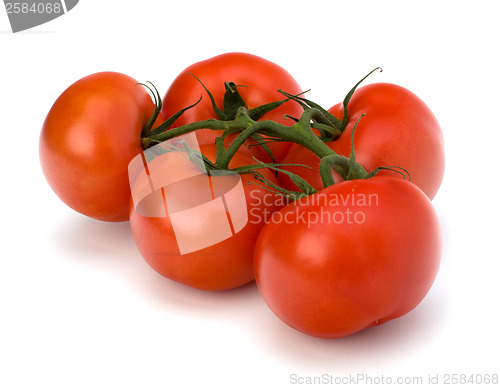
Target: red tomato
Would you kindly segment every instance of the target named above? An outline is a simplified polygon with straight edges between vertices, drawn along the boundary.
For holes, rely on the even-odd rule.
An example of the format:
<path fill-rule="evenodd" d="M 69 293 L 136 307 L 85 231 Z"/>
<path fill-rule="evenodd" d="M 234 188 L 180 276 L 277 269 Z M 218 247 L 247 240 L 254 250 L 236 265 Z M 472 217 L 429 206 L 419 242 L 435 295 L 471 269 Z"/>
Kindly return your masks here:
<path fill-rule="evenodd" d="M 245 86 L 237 88 L 249 109 L 285 98 L 276 90 L 280 89 L 291 94 L 297 94 L 302 91 L 299 85 L 289 73 L 281 67 L 265 59 L 254 55 L 243 53 L 226 53 L 194 64 L 183 70 L 173 82 L 164 96 L 162 114 L 166 119 L 184 108 L 193 104 L 203 95 L 201 102 L 184 113 L 175 123 L 175 127 L 202 120 L 217 118 L 213 110 L 211 102 L 203 87 L 193 76 L 194 75 L 202 82 L 212 94 L 218 107 L 222 109 L 222 103 L 225 90 L 224 84 L 226 81 Z M 285 113 L 294 117 L 300 117 L 302 109 L 296 102 L 289 101 L 278 108 L 264 115 L 261 120 L 272 120 L 285 125 L 292 125 L 293 121 L 284 118 Z M 291 144 L 287 142 L 268 143 L 277 162 L 284 157 Z M 200 144 L 214 144 L 215 137 L 220 135 L 220 131 L 207 130 L 197 131 L 198 140 Z M 261 150 L 258 154 L 264 159 L 265 154 Z"/>
<path fill-rule="evenodd" d="M 128 209 L 130 198 L 130 190 L 128 176 L 128 164 L 133 157 L 142 151 L 141 134 L 144 125 L 153 112 L 154 105 L 146 89 L 140 85 L 136 86 L 137 81 L 126 75 L 113 72 L 103 72 L 90 75 L 76 82 L 63 92 L 53 105 L 43 125 L 39 147 L 42 170 L 48 182 L 56 194 L 69 206 L 78 212 L 93 218 L 106 221 L 124 221 L 128 219 Z"/>
<path fill-rule="evenodd" d="M 342 182 L 285 207 L 273 215 L 271 222 L 264 227 L 257 242 L 255 252 L 255 273 L 257 285 L 266 303 L 279 318 L 293 328 L 313 336 L 333 338 L 345 336 L 399 317 L 414 309 L 428 293 L 438 271 L 441 251 L 441 238 L 439 220 L 428 197 L 414 185 L 404 180 L 392 177 L 376 177 L 371 179 Z"/>
<path fill-rule="evenodd" d="M 195 288 L 206 290 L 227 290 L 246 284 L 254 279 L 253 264 L 253 251 L 255 242 L 262 227 L 279 205 L 276 201 L 276 196 L 267 190 L 256 185 L 247 183 L 255 180 L 251 174 L 241 175 L 241 189 L 239 198 L 234 193 L 226 195 L 239 181 L 233 176 L 211 176 L 208 190 L 207 175 L 203 174 L 189 161 L 178 153 L 171 153 L 155 159 L 148 164 L 149 173 L 153 176 L 160 176 L 167 181 L 157 184 L 163 187 L 136 205 L 132 203 L 130 207 L 130 223 L 136 244 L 142 256 L 155 271 L 170 279 Z M 236 153 L 230 164 L 230 168 L 251 164 L 252 160 L 240 153 Z M 203 153 L 213 160 L 215 153 L 215 146 L 201 146 Z M 274 175 L 268 170 L 261 171 L 267 179 L 276 182 Z M 222 232 L 226 238 L 216 243 L 211 243 L 214 233 L 219 237 Z M 149 187 L 148 179 L 138 179 L 135 186 L 142 185 Z M 222 211 L 219 201 L 221 196 L 225 196 L 226 212 Z M 242 211 L 246 212 L 247 220 L 246 224 L 241 222 Z M 134 187 L 133 192 L 141 192 L 145 187 Z M 228 230 L 228 213 L 231 220 L 231 231 Z M 179 182 L 179 177 L 192 177 Z M 176 183 L 163 186 L 168 181 Z"/>
<path fill-rule="evenodd" d="M 419 187 L 432 199 L 438 191 L 443 178 L 445 164 L 443 138 L 440 126 L 434 115 L 424 102 L 409 90 L 397 85 L 385 83 L 375 83 L 360 88 L 355 91 L 348 105 L 349 122 L 346 129 L 338 139 L 327 143 L 330 148 L 337 153 L 348 157 L 351 149 L 351 133 L 355 122 L 363 113 L 367 113 L 359 122 L 354 135 L 356 159 L 367 171 L 383 166 L 399 166 L 409 171 L 412 182 Z M 302 176 L 318 189 L 322 188 L 321 180 L 318 173 L 319 159 L 309 151 L 299 146 L 293 145 L 283 163 L 299 163 L 311 166 L 312 170 L 298 167 L 288 168 Z M 338 104 L 328 110 L 338 118 L 343 119 L 343 104 Z M 294 188 L 289 178 L 280 173 L 279 179 L 283 187 Z M 381 171 L 379 175 L 399 175 L 390 171 Z"/>

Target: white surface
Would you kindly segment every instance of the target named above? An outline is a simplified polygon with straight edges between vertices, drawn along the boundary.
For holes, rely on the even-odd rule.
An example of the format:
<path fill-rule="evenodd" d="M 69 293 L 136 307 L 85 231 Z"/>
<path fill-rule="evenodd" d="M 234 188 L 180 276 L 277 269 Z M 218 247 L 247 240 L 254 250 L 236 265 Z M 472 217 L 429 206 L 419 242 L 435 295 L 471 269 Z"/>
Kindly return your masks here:
<path fill-rule="evenodd" d="M 365 373 L 372 378 L 422 377 L 424 384 L 437 375 L 441 386 L 447 374 L 500 374 L 498 321 L 499 271 L 498 224 L 499 211 L 498 150 L 500 127 L 498 123 L 500 61 L 497 56 L 499 31 L 497 2 L 427 1 L 411 2 L 264 1 L 174 2 L 146 0 L 138 2 L 83 0 L 67 15 L 23 33 L 11 34 L 6 14 L 0 13 L 0 130 L 3 135 L 1 204 L 2 250 L 0 265 L 0 387 L 24 387 L 285 387 L 302 385 L 294 377 L 346 377 Z M 413 90 L 432 108 L 441 123 L 446 140 L 447 166 L 445 181 L 434 202 L 442 221 L 445 242 L 442 266 L 434 287 L 421 305 L 406 317 L 341 340 L 320 340 L 300 334 L 281 323 L 266 307 L 253 284 L 231 292 L 207 293 L 177 285 L 157 275 L 144 263 L 135 246 L 127 223 L 111 224 L 89 220 L 66 207 L 52 192 L 43 178 L 38 161 L 38 135 L 45 116 L 57 96 L 71 83 L 88 74 L 105 70 L 120 71 L 142 81 L 153 81 L 163 94 L 174 77 L 190 63 L 229 51 L 245 51 L 265 57 L 287 68 L 305 89 L 312 88 L 309 97 L 327 107 L 341 100 L 352 85 L 371 69 L 381 65 L 385 72 L 373 74 L 367 82 L 392 81 Z"/>

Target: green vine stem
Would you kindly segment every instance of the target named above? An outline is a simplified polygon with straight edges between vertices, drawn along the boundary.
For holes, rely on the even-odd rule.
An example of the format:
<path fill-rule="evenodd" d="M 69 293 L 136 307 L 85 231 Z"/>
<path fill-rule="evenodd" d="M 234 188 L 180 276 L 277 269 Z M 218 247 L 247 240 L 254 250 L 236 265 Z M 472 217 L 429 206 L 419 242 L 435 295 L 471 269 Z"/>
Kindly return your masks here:
<path fill-rule="evenodd" d="M 225 83 L 226 92 L 223 103 L 223 109 L 218 108 L 214 98 L 208 89 L 195 77 L 202 84 L 211 100 L 213 109 L 219 119 L 210 119 L 191 123 L 170 129 L 174 122 L 185 110 L 189 109 L 200 102 L 201 98 L 194 104 L 180 111 L 156 128 L 151 130 L 149 121 L 148 128 L 144 130 L 141 141 L 144 149 L 168 140 L 199 130 L 205 129 L 223 131 L 223 135 L 216 139 L 217 151 L 217 159 L 215 165 L 216 169 L 227 170 L 232 158 L 248 139 L 261 139 L 257 142 L 269 153 L 267 146 L 260 135 L 268 136 L 273 141 L 284 141 L 299 144 L 312 152 L 321 159 L 320 172 L 325 187 L 333 184 L 332 169 L 339 173 L 344 180 L 357 179 L 367 177 L 368 173 L 355 159 L 353 145 L 350 157 L 336 154 L 325 142 L 325 140 L 334 140 L 340 136 L 346 127 L 348 118 L 348 105 L 351 97 L 359 84 L 376 70 L 383 70 L 379 68 L 375 68 L 354 86 L 344 99 L 344 113 L 341 121 L 316 104 L 298 95 L 294 95 L 278 90 L 287 98 L 249 110 L 236 88 L 243 86 L 229 82 Z M 262 115 L 289 100 L 294 100 L 302 106 L 304 111 L 299 119 L 291 118 L 295 121 L 293 125 L 288 126 L 269 120 L 257 121 Z M 156 94 L 146 85 L 142 84 L 151 91 L 155 99 L 155 115 L 150 121 L 156 118 L 161 106 L 161 99 L 155 87 Z M 227 135 L 239 133 L 226 150 L 222 141 Z M 355 124 L 352 133 L 363 116 Z M 318 136 L 314 130 L 319 131 Z"/>
<path fill-rule="evenodd" d="M 245 107 L 240 109 L 235 119 L 227 121 L 212 119 L 191 123 L 151 136 L 142 139 L 142 144 L 146 148 L 151 145 L 172 139 L 200 129 L 221 130 L 233 133 L 240 132 L 222 156 L 217 162 L 217 166 L 221 169 L 226 169 L 230 161 L 236 152 L 243 144 L 246 140 L 254 134 L 258 133 L 285 141 L 296 143 L 308 149 L 321 159 L 326 156 L 335 155 L 348 161 L 349 159 L 343 156 L 338 155 L 331 149 L 313 132 L 311 124 L 311 119 L 315 116 L 323 114 L 318 109 L 314 108 L 310 108 L 306 110 L 298 121 L 291 126 L 286 126 L 270 120 L 258 121 L 251 119 Z M 344 178 L 348 178 L 345 174 Z"/>
<path fill-rule="evenodd" d="M 325 188 L 334 184 L 335 184 L 332 173 L 332 169 L 340 175 L 346 180 L 361 179 L 367 179 L 370 175 L 363 167 L 357 163 L 355 159 L 354 136 L 355 131 L 360 121 L 366 114 L 362 114 L 357 120 L 351 133 L 351 148 L 350 157 L 346 158 L 338 155 L 331 155 L 323 157 L 320 162 L 319 171 L 323 184 Z"/>
<path fill-rule="evenodd" d="M 346 163 L 344 159 L 337 156 L 339 155 L 330 155 L 321 159 L 319 167 L 319 171 L 324 187 L 333 186 L 335 183 L 332 173 L 333 169 L 341 175 L 347 175 L 349 168 L 349 163 Z"/>

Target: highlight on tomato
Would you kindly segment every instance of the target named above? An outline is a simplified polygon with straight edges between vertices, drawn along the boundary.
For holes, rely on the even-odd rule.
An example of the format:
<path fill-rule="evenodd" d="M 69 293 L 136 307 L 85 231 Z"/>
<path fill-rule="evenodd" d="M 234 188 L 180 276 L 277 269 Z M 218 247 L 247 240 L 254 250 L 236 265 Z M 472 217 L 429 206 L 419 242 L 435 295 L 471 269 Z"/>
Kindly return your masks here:
<path fill-rule="evenodd" d="M 372 326 L 379 325 L 407 314 L 419 304 L 431 288 L 439 267 L 441 252 L 441 232 L 438 218 L 428 197 L 411 182 L 393 177 L 377 177 L 341 182 L 299 200 L 279 210 L 263 228 L 255 248 L 255 275 L 257 284 L 264 300 L 273 312 L 290 327 L 313 336 L 329 338 L 336 338 L 350 335 Z"/>

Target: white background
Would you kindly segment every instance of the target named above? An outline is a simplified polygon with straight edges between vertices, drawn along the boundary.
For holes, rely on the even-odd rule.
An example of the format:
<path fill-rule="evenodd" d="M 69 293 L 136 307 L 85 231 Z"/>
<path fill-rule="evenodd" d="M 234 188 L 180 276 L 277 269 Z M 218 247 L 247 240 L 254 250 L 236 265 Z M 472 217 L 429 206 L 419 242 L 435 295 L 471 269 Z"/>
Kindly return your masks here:
<path fill-rule="evenodd" d="M 486 374 L 500 373 L 499 334 L 499 175 L 498 169 L 500 60 L 497 54 L 500 35 L 497 1 L 299 1 L 155 1 L 83 0 L 67 15 L 25 32 L 12 34 L 4 9 L 0 6 L 0 117 L 1 149 L 0 374 L 0 387 L 265 387 L 295 387 L 293 375 L 303 378 L 330 375 L 341 377 L 366 373 L 371 377 L 422 377 L 424 382 L 438 374 L 441 386 L 447 373 Z M 38 160 L 38 136 L 45 116 L 58 95 L 75 80 L 94 72 L 108 70 L 123 72 L 141 81 L 153 81 L 163 94 L 175 76 L 189 64 L 228 51 L 246 51 L 278 63 L 292 73 L 304 89 L 312 89 L 309 97 L 327 107 L 339 102 L 354 83 L 374 67 L 383 66 L 384 73 L 374 73 L 366 83 L 384 81 L 400 84 L 415 92 L 432 108 L 440 122 L 446 139 L 447 171 L 441 190 L 434 201 L 444 229 L 444 251 L 440 273 L 428 297 L 406 317 L 340 340 L 323 340 L 306 336 L 283 325 L 264 304 L 254 284 L 230 292 L 206 293 L 175 284 L 151 271 L 134 246 L 128 223 L 113 224 L 94 221 L 72 211 L 57 198 L 43 179 Z"/>

